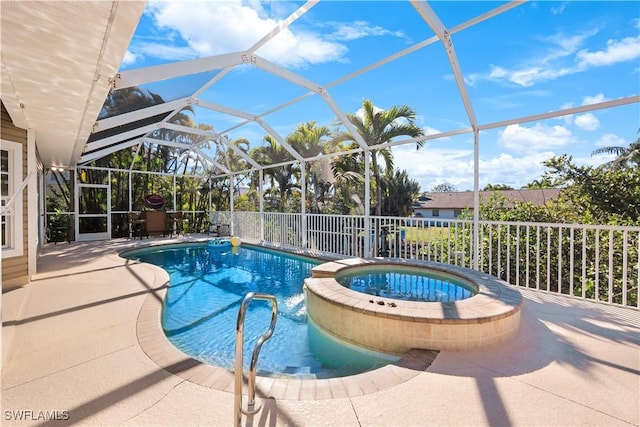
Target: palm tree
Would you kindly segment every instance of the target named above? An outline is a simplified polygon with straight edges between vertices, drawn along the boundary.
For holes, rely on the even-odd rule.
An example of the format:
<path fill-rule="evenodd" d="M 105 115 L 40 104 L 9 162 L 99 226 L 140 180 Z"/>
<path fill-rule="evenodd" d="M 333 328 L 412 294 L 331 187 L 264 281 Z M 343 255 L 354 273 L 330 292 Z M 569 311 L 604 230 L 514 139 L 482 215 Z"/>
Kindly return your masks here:
<path fill-rule="evenodd" d="M 359 134 L 368 146 L 375 146 L 389 142 L 398 137 L 402 136 L 417 137 L 423 135 L 423 130 L 414 124 L 416 116 L 415 111 L 406 105 L 394 106 L 386 110 L 382 110 L 375 107 L 369 99 L 362 102 L 362 115 L 347 115 L 348 120 L 355 126 Z M 393 171 L 393 155 L 389 147 L 375 150 L 371 152 L 372 169 L 376 190 L 375 214 L 380 217 L 382 210 L 382 181 L 378 159 L 379 155 L 385 163 L 385 169 Z M 347 133 L 342 133 L 336 138 L 336 142 L 355 141 L 354 137 Z M 417 148 L 422 147 L 423 141 L 417 142 Z"/>
<path fill-rule="evenodd" d="M 410 206 L 420 193 L 420 186 L 418 182 L 409 178 L 407 171 L 396 169 L 395 172 L 388 170 L 384 177 L 383 182 L 386 194 L 385 201 L 385 208 L 383 212 L 384 215 L 405 217 L 410 215 Z"/>
<path fill-rule="evenodd" d="M 629 166 L 636 165 L 636 166 L 640 165 L 640 137 L 634 142 L 630 143 L 629 147 L 613 146 L 602 147 L 597 149 L 592 152 L 592 155 L 609 154 L 617 155 L 615 159 L 604 164 L 605 167 L 610 167 L 613 169 L 621 169 Z"/>
<path fill-rule="evenodd" d="M 538 189 L 555 188 L 556 186 L 552 180 L 548 177 L 544 177 L 539 180 L 538 179 L 534 179 L 534 180 L 526 184 L 523 188 L 528 189 Z"/>
<path fill-rule="evenodd" d="M 331 188 L 327 190 L 333 192 L 333 212 L 340 214 L 363 214 L 362 200 L 358 194 L 363 194 L 364 175 L 363 156 L 361 152 L 350 155 L 336 156 L 331 163 L 331 170 L 334 177 L 334 182 Z M 357 148 L 357 144 L 352 143 L 342 148 L 346 150 Z"/>
<path fill-rule="evenodd" d="M 264 170 L 264 174 L 270 178 L 271 184 L 270 191 L 278 194 L 279 198 L 278 208 L 280 212 L 286 212 L 287 198 L 292 195 L 294 189 L 299 187 L 295 180 L 299 173 L 297 163 L 290 163 L 274 167 L 270 167 Z M 271 136 L 267 135 L 263 139 L 268 144 L 251 150 L 251 157 L 262 165 L 268 165 L 277 164 L 293 160 L 291 154 Z"/>
<path fill-rule="evenodd" d="M 287 141 L 300 155 L 306 159 L 312 158 L 318 155 L 328 153 L 335 147 L 328 138 L 332 136 L 330 129 L 325 126 L 317 126 L 315 122 L 301 123 L 287 138 Z M 308 189 L 308 198 L 312 200 L 310 204 L 313 209 L 318 210 L 318 200 L 324 199 L 327 186 L 326 178 L 322 176 L 324 161 L 308 160 L 304 162 L 305 172 L 305 184 Z"/>

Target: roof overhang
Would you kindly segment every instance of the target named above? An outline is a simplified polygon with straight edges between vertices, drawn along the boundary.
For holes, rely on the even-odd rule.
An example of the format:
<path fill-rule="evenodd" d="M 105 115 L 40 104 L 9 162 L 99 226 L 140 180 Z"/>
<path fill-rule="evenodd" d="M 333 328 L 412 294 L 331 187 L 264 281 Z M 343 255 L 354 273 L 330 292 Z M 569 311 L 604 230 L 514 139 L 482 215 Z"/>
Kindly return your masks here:
<path fill-rule="evenodd" d="M 32 1 L 28 2 L 0 2 L 1 30 L 1 98 L 16 127 L 33 130 L 41 162 L 49 166 L 74 166 L 79 158 L 113 82 L 144 9 L 147 1 L 109 1 L 89 2 L 67 1 Z"/>

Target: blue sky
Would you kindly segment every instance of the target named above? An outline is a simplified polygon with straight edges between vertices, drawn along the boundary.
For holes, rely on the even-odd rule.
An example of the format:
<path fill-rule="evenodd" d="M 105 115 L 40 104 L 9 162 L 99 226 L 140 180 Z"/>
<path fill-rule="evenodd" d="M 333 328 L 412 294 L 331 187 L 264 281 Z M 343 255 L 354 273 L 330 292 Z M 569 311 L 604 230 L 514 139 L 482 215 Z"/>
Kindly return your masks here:
<path fill-rule="evenodd" d="M 573 1 L 569 2 L 531 1 L 458 32 L 454 32 L 451 37 L 477 122 L 482 125 L 640 94 L 640 3 L 633 1 Z M 255 54 L 323 86 L 435 35 L 408 1 L 322 1 L 258 50 Z M 276 1 L 199 1 L 149 2 L 123 63 L 122 70 L 247 50 L 304 3 Z M 624 106 L 485 130 L 480 135 L 480 184 L 506 184 L 518 188 L 541 176 L 544 169 L 542 162 L 555 155 L 570 154 L 579 164 L 598 164 L 610 159 L 605 156 L 591 157 L 591 152 L 601 146 L 626 146 L 640 135 L 640 105 L 636 103 Z M 356 113 L 365 97 L 381 108 L 404 104 L 417 111 L 417 123 L 429 134 L 468 128 L 470 122 L 442 44 L 437 42 L 328 89 L 328 93 L 344 113 Z M 396 168 L 405 169 L 424 191 L 446 181 L 461 190 L 473 189 L 473 134 L 428 140 L 419 152 L 413 144 L 394 148 Z M 308 91 L 252 66 L 238 66 L 201 95 L 201 99 L 259 115 Z M 266 116 L 264 120 L 284 137 L 299 124 L 310 120 L 324 126 L 334 123 L 336 115 L 318 95 Z M 506 2 L 440 1 L 429 3 L 446 28 L 450 29 L 501 6 Z M 147 86 L 169 100 L 188 95 L 213 76 L 215 72 Z M 198 107 L 195 120 L 225 131 L 243 120 Z M 254 146 L 261 144 L 265 131 L 257 125 L 247 125 L 226 133 L 232 138 L 247 137 Z"/>

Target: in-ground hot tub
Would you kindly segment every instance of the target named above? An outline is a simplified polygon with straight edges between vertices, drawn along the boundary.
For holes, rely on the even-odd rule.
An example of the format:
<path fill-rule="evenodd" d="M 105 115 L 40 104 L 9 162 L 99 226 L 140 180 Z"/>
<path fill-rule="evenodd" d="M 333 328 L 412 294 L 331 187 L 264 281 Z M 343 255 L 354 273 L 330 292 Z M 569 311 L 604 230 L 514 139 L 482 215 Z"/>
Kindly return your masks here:
<path fill-rule="evenodd" d="M 424 261 L 408 260 L 354 258 L 326 263 L 312 268 L 312 278 L 306 279 L 304 289 L 308 316 L 321 328 L 341 339 L 363 347 L 391 354 L 403 354 L 414 348 L 437 350 L 472 350 L 506 341 L 515 334 L 519 327 L 522 296 L 517 290 L 502 280 L 487 274 L 464 268 Z M 394 271 L 405 268 L 409 271 L 418 268 L 423 275 L 433 271 L 438 278 L 450 277 L 452 281 L 459 282 L 476 294 L 465 299 L 433 302 L 401 299 L 355 291 L 340 284 L 336 278 L 346 274 L 354 275 L 357 269 L 367 272 L 373 265 L 379 271 L 385 266 Z"/>

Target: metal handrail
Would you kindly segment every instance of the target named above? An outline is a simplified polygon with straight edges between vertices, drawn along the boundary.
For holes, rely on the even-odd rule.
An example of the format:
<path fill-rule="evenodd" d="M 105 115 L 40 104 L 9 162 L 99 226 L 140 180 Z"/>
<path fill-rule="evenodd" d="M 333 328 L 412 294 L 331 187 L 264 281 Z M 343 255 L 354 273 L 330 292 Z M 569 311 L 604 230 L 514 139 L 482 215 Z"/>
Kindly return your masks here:
<path fill-rule="evenodd" d="M 240 426 L 242 414 L 251 415 L 257 413 L 261 407 L 255 407 L 255 381 L 258 357 L 262 346 L 273 334 L 275 328 L 277 317 L 277 301 L 274 295 L 250 292 L 246 295 L 241 304 L 237 318 L 236 329 L 235 354 L 235 373 L 234 396 L 234 426 Z M 267 300 L 272 302 L 272 314 L 269 328 L 266 333 L 259 338 L 254 348 L 250 365 L 248 381 L 248 395 L 247 410 L 242 410 L 242 388 L 243 366 L 243 346 L 244 324 L 247 308 L 253 299 L 258 299 Z"/>

